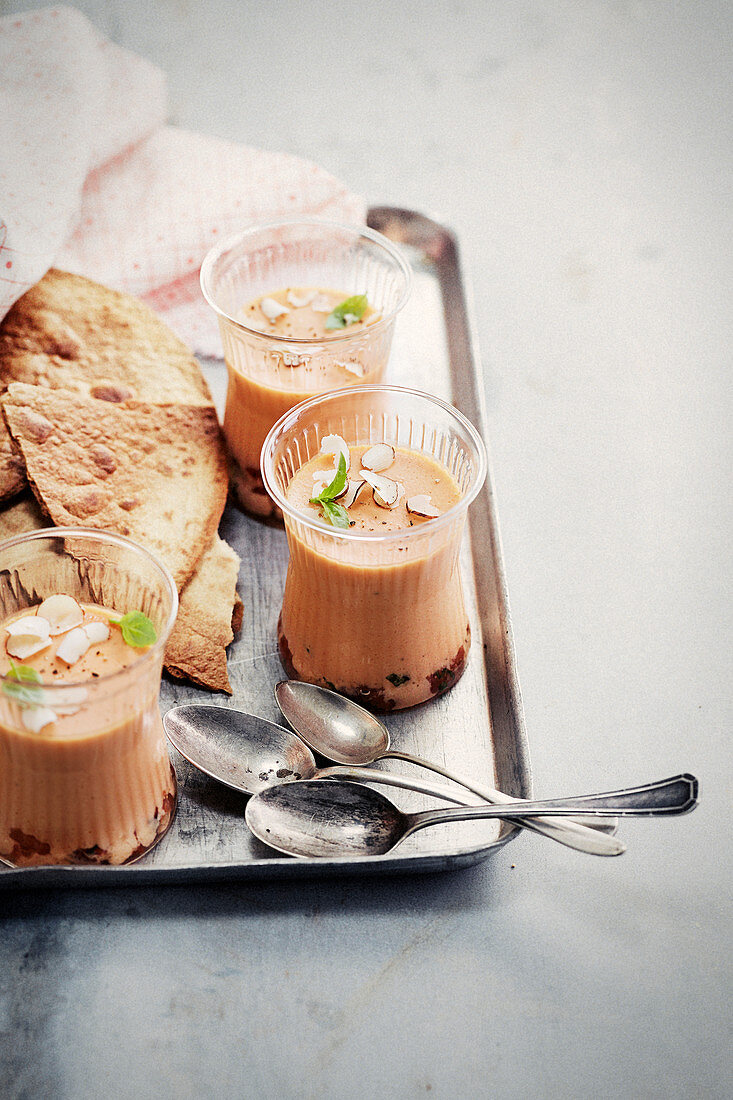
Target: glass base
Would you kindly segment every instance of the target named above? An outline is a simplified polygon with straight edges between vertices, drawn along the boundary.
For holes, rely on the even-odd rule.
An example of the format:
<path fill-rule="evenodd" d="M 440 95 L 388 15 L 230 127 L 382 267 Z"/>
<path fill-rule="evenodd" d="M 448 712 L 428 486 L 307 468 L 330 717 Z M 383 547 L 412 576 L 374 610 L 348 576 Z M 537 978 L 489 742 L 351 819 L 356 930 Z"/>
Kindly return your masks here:
<path fill-rule="evenodd" d="M 282 628 L 282 616 L 278 622 L 278 649 L 281 663 L 289 679 L 311 682 L 334 691 L 375 712 L 385 713 L 414 706 L 445 693 L 457 683 L 465 670 L 471 641 L 470 628 L 467 624 L 465 640 L 451 660 L 431 673 L 422 680 L 419 687 L 407 677 L 402 682 L 398 680 L 387 683 L 383 680 L 377 685 L 359 684 L 340 684 L 322 676 L 304 675 L 296 668 L 287 638 Z"/>
<path fill-rule="evenodd" d="M 12 847 L 0 854 L 0 861 L 7 866 L 17 868 L 32 866 L 77 865 L 125 865 L 139 860 L 155 847 L 168 831 L 174 819 L 178 803 L 177 776 L 171 764 L 170 789 L 164 793 L 161 807 L 156 807 L 155 818 L 157 825 L 153 839 L 147 843 L 134 843 L 138 836 L 131 838 L 129 854 L 119 859 L 119 855 L 111 857 L 110 852 L 97 845 L 83 849 L 77 849 L 65 854 L 53 855 L 51 844 L 12 828 L 9 837 Z"/>

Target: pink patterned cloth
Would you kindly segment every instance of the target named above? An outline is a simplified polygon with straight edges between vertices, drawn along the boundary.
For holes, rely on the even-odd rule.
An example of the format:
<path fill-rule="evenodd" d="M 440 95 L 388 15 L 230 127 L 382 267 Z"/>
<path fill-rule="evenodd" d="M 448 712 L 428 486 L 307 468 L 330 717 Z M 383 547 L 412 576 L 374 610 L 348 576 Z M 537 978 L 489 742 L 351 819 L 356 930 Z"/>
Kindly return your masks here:
<path fill-rule="evenodd" d="M 155 66 L 104 39 L 80 12 L 68 6 L 0 18 L 0 320 L 13 303 L 53 265 L 143 298 L 199 355 L 222 356 L 217 321 L 202 297 L 197 276 L 203 256 L 219 241 L 247 225 L 299 214 L 360 223 L 366 215 L 365 202 L 316 165 L 291 155 L 265 151 L 166 126 L 167 96 L 165 77 Z"/>

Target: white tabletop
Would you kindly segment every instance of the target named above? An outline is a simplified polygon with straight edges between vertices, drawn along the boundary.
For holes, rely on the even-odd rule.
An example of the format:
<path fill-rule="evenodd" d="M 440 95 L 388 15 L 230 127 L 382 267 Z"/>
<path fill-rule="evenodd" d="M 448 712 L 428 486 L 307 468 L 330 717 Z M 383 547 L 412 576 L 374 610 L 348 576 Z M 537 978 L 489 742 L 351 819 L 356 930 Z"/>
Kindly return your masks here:
<path fill-rule="evenodd" d="M 172 122 L 243 143 L 296 153 L 321 164 L 374 204 L 394 204 L 430 214 L 455 229 L 473 287 L 493 466 L 536 795 L 604 790 L 690 770 L 701 779 L 701 805 L 683 819 L 624 823 L 628 852 L 616 860 L 593 859 L 527 833 L 471 869 L 439 875 L 182 888 L 0 894 L 0 1095 L 11 1098 L 223 1097 L 434 1100 L 728 1097 L 732 1086 L 727 1024 L 730 978 L 730 580 L 731 155 L 733 10 L 725 1 L 603 0 L 321 1 L 77 0 L 100 30 L 161 66 L 169 76 Z M 0 15 L 42 5 L 4 0 Z"/>

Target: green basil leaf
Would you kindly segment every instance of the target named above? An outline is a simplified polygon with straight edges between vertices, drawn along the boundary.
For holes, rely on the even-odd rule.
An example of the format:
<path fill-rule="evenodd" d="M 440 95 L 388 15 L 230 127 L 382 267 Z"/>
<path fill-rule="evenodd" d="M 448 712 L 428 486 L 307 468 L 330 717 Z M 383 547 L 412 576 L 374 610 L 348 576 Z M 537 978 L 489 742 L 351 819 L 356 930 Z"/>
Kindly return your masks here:
<path fill-rule="evenodd" d="M 346 460 L 342 451 L 339 456 L 339 461 L 337 471 L 332 481 L 321 494 L 326 499 L 333 500 L 341 494 L 345 488 L 347 479 L 346 472 Z"/>
<path fill-rule="evenodd" d="M 368 301 L 366 293 L 347 298 L 336 306 L 326 319 L 325 324 L 326 329 L 333 330 L 345 327 L 361 319 L 368 308 Z"/>
<path fill-rule="evenodd" d="M 333 501 L 325 500 L 319 502 L 322 510 L 322 514 L 324 518 L 335 527 L 346 528 L 350 527 L 350 522 L 348 513 L 344 507 Z"/>
<path fill-rule="evenodd" d="M 337 471 L 331 483 L 317 496 L 310 498 L 310 503 L 320 503 L 332 501 L 343 492 L 346 486 L 346 460 L 343 451 L 339 457 L 339 461 Z"/>
<path fill-rule="evenodd" d="M 22 705 L 40 705 L 43 701 L 43 694 L 41 678 L 37 670 L 30 666 L 24 665 L 16 665 L 11 660 L 10 667 L 2 686 L 4 694 Z"/>
<path fill-rule="evenodd" d="M 135 648 L 144 648 L 153 644 L 157 639 L 157 633 L 151 620 L 141 611 L 133 611 L 128 613 L 120 619 L 110 619 L 109 622 L 120 627 L 125 643 Z"/>

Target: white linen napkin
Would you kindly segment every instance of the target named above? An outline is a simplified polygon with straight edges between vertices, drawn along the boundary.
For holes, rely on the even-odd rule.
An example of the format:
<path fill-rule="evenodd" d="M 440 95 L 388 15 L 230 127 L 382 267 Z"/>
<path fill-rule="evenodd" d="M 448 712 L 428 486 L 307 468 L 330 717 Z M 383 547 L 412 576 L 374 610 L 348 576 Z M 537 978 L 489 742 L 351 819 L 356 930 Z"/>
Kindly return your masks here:
<path fill-rule="evenodd" d="M 217 321 L 201 295 L 197 273 L 206 252 L 218 241 L 248 225 L 300 214 L 351 222 L 364 221 L 365 201 L 315 164 L 289 154 L 264 151 L 166 125 L 167 95 L 165 75 L 149 62 L 107 41 L 74 7 L 56 7 L 0 19 L 0 320 L 13 303 L 53 265 L 143 298 L 195 352 L 207 356 L 222 356 Z"/>

